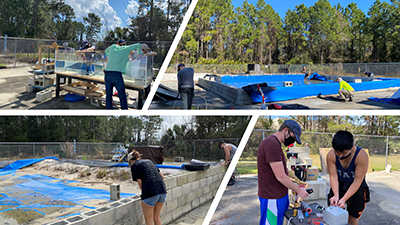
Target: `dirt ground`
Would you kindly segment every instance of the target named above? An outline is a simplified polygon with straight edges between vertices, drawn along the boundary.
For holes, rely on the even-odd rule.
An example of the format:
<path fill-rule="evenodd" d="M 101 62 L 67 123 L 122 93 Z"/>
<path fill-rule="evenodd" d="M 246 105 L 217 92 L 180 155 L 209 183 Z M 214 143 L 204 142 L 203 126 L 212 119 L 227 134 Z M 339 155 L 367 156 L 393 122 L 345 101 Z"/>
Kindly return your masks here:
<path fill-rule="evenodd" d="M 141 192 L 136 182 L 131 181 L 131 173 L 129 167 L 107 167 L 109 168 L 92 167 L 59 161 L 51 159 L 46 159 L 30 166 L 20 169 L 13 174 L 2 176 L 3 182 L 0 183 L 0 190 L 6 190 L 14 184 L 12 179 L 7 179 L 7 177 L 18 177 L 26 175 L 32 175 L 36 174 L 56 178 L 66 182 L 70 186 L 83 187 L 93 189 L 97 189 L 109 191 L 111 184 L 115 183 L 120 184 L 120 189 L 121 193 L 140 194 Z M 33 225 L 43 224 L 58 220 L 57 217 L 62 217 L 77 213 L 80 213 L 91 210 L 85 206 L 100 208 L 110 200 L 99 200 L 94 199 L 90 200 L 85 200 L 84 205 L 77 205 L 71 208 L 49 208 L 49 211 L 41 210 L 47 214 L 44 216 L 32 211 L 21 211 L 16 209 L 4 212 L 0 216 L 0 224 L 18 225 L 19 224 L 35 224 Z M 57 205 L 74 205 L 72 202 L 64 201 L 60 204 L 58 200 L 48 200 L 52 202 L 57 201 Z M 162 169 L 162 171 L 165 175 L 180 172 L 177 170 L 171 172 Z M 30 201 L 39 201 L 44 202 L 38 199 L 27 200 Z"/>

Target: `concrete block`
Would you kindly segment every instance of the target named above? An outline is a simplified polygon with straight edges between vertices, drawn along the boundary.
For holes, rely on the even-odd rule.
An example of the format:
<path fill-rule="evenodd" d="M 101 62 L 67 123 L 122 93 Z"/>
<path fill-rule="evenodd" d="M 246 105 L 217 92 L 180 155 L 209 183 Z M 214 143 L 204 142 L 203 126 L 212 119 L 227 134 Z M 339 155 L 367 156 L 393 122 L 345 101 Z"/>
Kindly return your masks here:
<path fill-rule="evenodd" d="M 167 202 L 167 210 L 168 212 L 172 211 L 178 207 L 178 198 L 176 198 L 172 200 Z"/>
<path fill-rule="evenodd" d="M 121 198 L 120 193 L 120 185 L 118 184 L 111 184 L 110 187 L 110 200 L 119 200 Z"/>
<path fill-rule="evenodd" d="M 214 196 L 213 196 L 212 192 L 210 192 L 206 194 L 206 199 L 207 201 L 212 200 Z"/>
<path fill-rule="evenodd" d="M 186 204 L 188 201 L 188 194 L 184 195 L 183 195 L 179 197 L 178 198 L 178 206 L 182 206 Z"/>
<path fill-rule="evenodd" d="M 177 176 L 177 186 L 181 186 L 187 183 L 187 174 L 184 174 Z"/>
<path fill-rule="evenodd" d="M 183 207 L 181 206 L 172 211 L 172 219 L 175 220 L 179 218 L 183 213 Z"/>
<path fill-rule="evenodd" d="M 207 177 L 207 184 L 208 186 L 212 184 L 213 182 L 213 176 L 209 176 L 211 177 Z"/>
<path fill-rule="evenodd" d="M 211 187 L 211 191 L 213 191 L 215 188 L 216 190 L 217 184 L 215 181 L 212 185 L 211 183 L 210 189 Z"/>
<path fill-rule="evenodd" d="M 172 194 L 173 198 L 176 198 L 182 195 L 182 186 L 179 186 L 172 189 Z"/>
<path fill-rule="evenodd" d="M 202 178 L 200 181 L 200 187 L 203 187 L 207 185 L 207 178 Z"/>
<path fill-rule="evenodd" d="M 128 203 L 118 206 L 117 207 L 114 211 L 114 217 L 116 221 L 127 221 L 125 220 L 134 221 L 136 218 L 136 216 L 132 213 L 135 207 L 134 206 L 133 201 L 132 203 Z"/>
<path fill-rule="evenodd" d="M 45 92 L 41 91 L 39 92 L 37 92 L 36 95 L 36 101 L 40 102 L 46 100 L 46 96 Z"/>
<path fill-rule="evenodd" d="M 203 192 L 204 195 L 210 192 L 211 192 L 211 187 L 209 186 L 205 186 L 204 189 L 204 194 Z"/>
<path fill-rule="evenodd" d="M 186 194 L 187 194 L 192 191 L 192 183 L 189 183 L 182 185 L 183 192 L 181 193 Z"/>
<path fill-rule="evenodd" d="M 167 192 L 166 201 L 172 200 L 173 198 L 172 191 L 170 190 Z"/>
<path fill-rule="evenodd" d="M 200 188 L 196 190 L 196 198 L 198 198 L 203 195 L 204 191 L 204 188 Z"/>
<path fill-rule="evenodd" d="M 112 224 L 116 221 L 114 221 L 114 216 L 115 208 L 103 207 L 95 210 L 99 213 L 83 220 L 81 224 Z M 79 223 L 74 223 L 77 224 Z"/>
<path fill-rule="evenodd" d="M 33 92 L 33 88 L 32 84 L 27 84 L 26 87 L 26 92 L 30 92 L 28 93 Z"/>
<path fill-rule="evenodd" d="M 196 193 L 192 191 L 193 192 L 188 193 L 188 201 L 193 201 L 196 197 Z"/>
<path fill-rule="evenodd" d="M 167 209 L 168 206 L 166 205 L 170 204 L 166 201 L 161 209 L 160 214 L 161 215 L 163 215 L 167 213 L 168 212 Z"/>
<path fill-rule="evenodd" d="M 184 205 L 182 211 L 183 209 L 183 213 L 186 213 L 192 210 L 192 207 L 191 202 L 189 202 Z"/>
<path fill-rule="evenodd" d="M 197 198 L 191 202 L 192 206 L 192 208 L 197 208 L 200 204 L 200 198 Z"/>
<path fill-rule="evenodd" d="M 173 222 L 172 213 L 173 212 L 169 212 L 161 216 L 161 220 L 162 224 L 167 224 L 171 222 L 172 220 Z"/>
<path fill-rule="evenodd" d="M 45 224 L 47 225 L 66 225 L 71 224 L 65 220 L 60 220 L 62 221 L 57 221 L 50 223 Z"/>
<path fill-rule="evenodd" d="M 200 204 L 202 204 L 206 202 L 207 200 L 206 195 L 202 195 L 200 198 Z"/>
<path fill-rule="evenodd" d="M 219 181 L 219 177 L 218 174 L 214 174 L 216 175 L 213 175 L 213 183 L 218 182 Z"/>
<path fill-rule="evenodd" d="M 196 173 L 195 172 L 191 172 L 187 174 L 187 183 L 191 183 L 195 181 L 196 181 Z"/>
<path fill-rule="evenodd" d="M 164 181 L 164 182 L 166 186 L 167 190 L 170 189 L 171 189 L 177 186 L 177 181 L 175 176 L 171 176 L 167 177 Z"/>
<path fill-rule="evenodd" d="M 197 190 L 200 186 L 200 181 L 194 181 L 196 182 L 192 182 L 192 190 Z"/>

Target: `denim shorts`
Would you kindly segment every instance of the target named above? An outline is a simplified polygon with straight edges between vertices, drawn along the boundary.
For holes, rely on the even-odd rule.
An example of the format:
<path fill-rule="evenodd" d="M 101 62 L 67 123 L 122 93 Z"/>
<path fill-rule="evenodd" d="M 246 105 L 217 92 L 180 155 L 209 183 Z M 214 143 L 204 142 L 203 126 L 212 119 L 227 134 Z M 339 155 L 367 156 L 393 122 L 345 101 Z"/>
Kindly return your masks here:
<path fill-rule="evenodd" d="M 164 203 L 166 200 L 166 193 L 162 193 L 164 194 L 159 194 L 142 200 L 144 203 L 150 206 L 154 207 L 157 202 Z"/>

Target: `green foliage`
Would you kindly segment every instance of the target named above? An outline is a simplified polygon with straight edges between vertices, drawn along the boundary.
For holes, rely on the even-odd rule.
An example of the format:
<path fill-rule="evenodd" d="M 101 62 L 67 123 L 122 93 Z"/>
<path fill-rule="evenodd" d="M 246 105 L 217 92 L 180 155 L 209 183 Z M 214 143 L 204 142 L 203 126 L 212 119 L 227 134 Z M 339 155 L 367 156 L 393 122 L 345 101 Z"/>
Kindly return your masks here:
<path fill-rule="evenodd" d="M 227 61 L 245 63 L 253 62 L 263 64 L 304 64 L 374 62 L 398 62 L 400 58 L 400 45 L 398 19 L 400 15 L 400 2 L 396 0 L 388 2 L 375 1 L 368 12 L 361 11 L 355 2 L 343 7 L 339 3 L 333 7 L 328 0 L 318 0 L 312 6 L 308 7 L 303 4 L 297 5 L 292 9 L 288 9 L 285 16 L 281 19 L 274 9 L 263 0 L 258 0 L 256 5 L 250 4 L 245 0 L 240 7 L 234 8 L 230 1 L 216 0 L 208 0 L 199 2 L 190 20 L 173 60 L 176 62 L 213 64 Z"/>

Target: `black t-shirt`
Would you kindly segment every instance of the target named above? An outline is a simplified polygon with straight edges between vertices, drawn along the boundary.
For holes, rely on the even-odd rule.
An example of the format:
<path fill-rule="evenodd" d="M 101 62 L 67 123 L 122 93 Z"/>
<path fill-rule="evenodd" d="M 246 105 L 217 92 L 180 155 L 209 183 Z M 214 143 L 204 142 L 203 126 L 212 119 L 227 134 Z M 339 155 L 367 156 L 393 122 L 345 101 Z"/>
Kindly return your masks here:
<path fill-rule="evenodd" d="M 141 198 L 142 200 L 159 194 L 167 193 L 165 184 L 160 174 L 158 169 L 153 162 L 147 159 L 140 159 L 135 162 L 131 167 L 131 172 L 133 181 L 137 181 L 137 179 L 141 179 L 142 183 L 142 193 Z"/>

